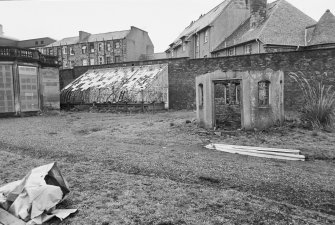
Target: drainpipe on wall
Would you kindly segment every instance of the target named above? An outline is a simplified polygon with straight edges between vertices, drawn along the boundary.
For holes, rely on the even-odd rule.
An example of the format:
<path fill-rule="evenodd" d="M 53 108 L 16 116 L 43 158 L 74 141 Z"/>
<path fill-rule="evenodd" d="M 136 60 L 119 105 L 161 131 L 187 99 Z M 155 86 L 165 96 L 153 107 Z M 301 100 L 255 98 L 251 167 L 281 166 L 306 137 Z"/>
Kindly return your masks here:
<path fill-rule="evenodd" d="M 256 38 L 256 42 L 258 43 L 258 55 L 260 52 L 260 43 L 259 39 Z"/>

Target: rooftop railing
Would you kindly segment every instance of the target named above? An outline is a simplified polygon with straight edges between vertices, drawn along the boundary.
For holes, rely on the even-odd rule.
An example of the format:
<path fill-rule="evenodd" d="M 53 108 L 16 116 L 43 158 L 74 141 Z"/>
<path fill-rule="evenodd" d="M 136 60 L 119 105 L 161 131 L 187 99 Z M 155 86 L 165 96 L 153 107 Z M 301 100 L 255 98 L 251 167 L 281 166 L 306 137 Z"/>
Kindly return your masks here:
<path fill-rule="evenodd" d="M 0 60 L 2 59 L 6 59 L 10 58 L 11 59 L 30 60 L 37 61 L 43 64 L 46 64 L 54 66 L 59 66 L 58 60 L 56 56 L 45 55 L 41 54 L 38 50 L 27 49 L 14 47 L 2 46 L 0 46 Z"/>

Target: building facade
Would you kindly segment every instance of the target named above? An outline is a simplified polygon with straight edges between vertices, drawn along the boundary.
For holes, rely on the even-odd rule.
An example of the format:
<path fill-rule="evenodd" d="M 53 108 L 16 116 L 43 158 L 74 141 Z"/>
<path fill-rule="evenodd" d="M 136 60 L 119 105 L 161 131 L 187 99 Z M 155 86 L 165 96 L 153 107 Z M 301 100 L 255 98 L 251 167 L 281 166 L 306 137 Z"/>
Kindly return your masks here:
<path fill-rule="evenodd" d="M 198 20 L 192 22 L 176 39 L 169 47 L 166 52 L 168 58 L 188 57 L 191 58 L 202 58 L 211 57 L 211 52 L 227 37 L 249 16 L 248 4 L 248 0 L 226 0 L 209 12 L 200 16 Z"/>
<path fill-rule="evenodd" d="M 132 26 L 130 30 L 96 34 L 91 34 L 83 31 L 79 31 L 79 36 L 75 37 L 65 38 L 49 45 L 43 48 L 43 52 L 48 55 L 57 56 L 59 61 L 61 64 L 63 69 L 73 68 L 75 66 L 80 66 L 95 65 L 115 63 L 129 61 L 146 60 L 152 58 L 154 53 L 154 46 L 147 32 L 136 27 Z"/>
<path fill-rule="evenodd" d="M 216 57 L 255 54 L 263 53 L 296 51 L 305 48 L 308 44 L 306 41 L 306 36 L 311 27 L 315 27 L 316 21 L 311 18 L 285 0 L 278 0 L 268 4 L 266 0 L 250 0 L 250 16 L 228 37 L 212 52 L 212 56 Z"/>
<path fill-rule="evenodd" d="M 195 58 L 218 57 L 253 54 L 296 51 L 306 48 L 321 48 L 333 46 L 335 33 L 335 16 L 328 10 L 318 23 L 310 17 L 285 0 L 278 0 L 270 3 L 266 0 L 226 0 L 206 14 L 201 15 L 199 19 L 189 25 L 177 38 L 166 51 L 167 57 L 172 58 L 184 57 Z"/>
<path fill-rule="evenodd" d="M 26 48 L 31 49 L 38 50 L 43 54 L 45 54 L 44 49 L 44 47 L 55 42 L 56 42 L 56 40 L 49 37 L 42 37 L 44 38 L 39 38 L 24 40 L 18 42 L 18 47 L 22 48 Z"/>

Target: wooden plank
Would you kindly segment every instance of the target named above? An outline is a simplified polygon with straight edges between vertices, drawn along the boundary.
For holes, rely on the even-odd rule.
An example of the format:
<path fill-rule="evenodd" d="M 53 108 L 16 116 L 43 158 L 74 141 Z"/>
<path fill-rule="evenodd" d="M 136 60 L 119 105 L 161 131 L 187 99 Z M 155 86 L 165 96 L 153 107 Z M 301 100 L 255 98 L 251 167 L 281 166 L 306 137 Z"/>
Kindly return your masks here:
<path fill-rule="evenodd" d="M 256 150 L 260 151 L 277 152 L 287 153 L 296 154 L 300 154 L 300 150 L 286 149 L 269 148 L 262 147 L 246 146 L 229 145 L 221 144 L 214 144 L 217 146 L 228 146 L 234 148 L 241 149 Z"/>
<path fill-rule="evenodd" d="M 220 150 L 224 150 L 228 149 L 229 150 L 236 151 L 236 153 L 243 152 L 247 152 L 259 154 L 271 155 L 287 157 L 292 158 L 298 158 L 305 159 L 305 156 L 301 155 L 291 154 L 275 152 L 271 152 L 259 151 L 253 150 L 241 149 L 231 148 L 228 146 L 225 147 L 221 146 L 215 146 L 215 149 Z"/>
<path fill-rule="evenodd" d="M 13 215 L 1 208 L 0 209 L 0 224 L 7 225 L 26 225 L 26 223 Z"/>
<path fill-rule="evenodd" d="M 207 148 L 224 152 L 236 154 L 252 156 L 266 158 L 278 159 L 296 161 L 305 161 L 305 157 L 300 155 L 288 154 L 283 154 L 277 153 L 252 151 L 251 149 L 250 151 L 244 150 L 239 150 L 231 148 L 226 147 L 228 148 L 216 147 L 215 149 L 215 145 L 208 145 Z"/>

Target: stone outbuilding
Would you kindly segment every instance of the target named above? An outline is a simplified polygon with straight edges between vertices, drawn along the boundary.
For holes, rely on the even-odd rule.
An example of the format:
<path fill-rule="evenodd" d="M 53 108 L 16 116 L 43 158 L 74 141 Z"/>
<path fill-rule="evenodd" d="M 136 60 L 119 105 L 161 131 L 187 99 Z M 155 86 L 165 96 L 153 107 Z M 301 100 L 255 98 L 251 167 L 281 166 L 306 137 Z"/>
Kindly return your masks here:
<path fill-rule="evenodd" d="M 196 94 L 197 116 L 200 126 L 205 128 L 228 129 L 237 129 L 242 128 L 248 130 L 256 128 L 263 129 L 275 124 L 284 122 L 284 73 L 281 71 L 275 71 L 268 69 L 261 71 L 230 71 L 224 72 L 220 70 L 202 75 L 196 76 Z"/>

